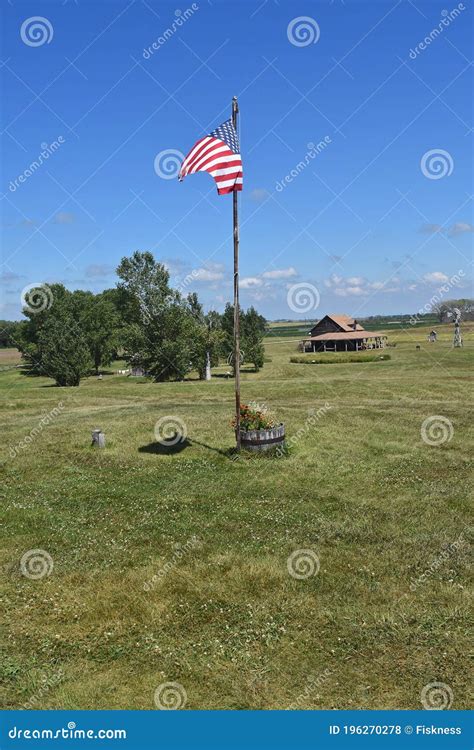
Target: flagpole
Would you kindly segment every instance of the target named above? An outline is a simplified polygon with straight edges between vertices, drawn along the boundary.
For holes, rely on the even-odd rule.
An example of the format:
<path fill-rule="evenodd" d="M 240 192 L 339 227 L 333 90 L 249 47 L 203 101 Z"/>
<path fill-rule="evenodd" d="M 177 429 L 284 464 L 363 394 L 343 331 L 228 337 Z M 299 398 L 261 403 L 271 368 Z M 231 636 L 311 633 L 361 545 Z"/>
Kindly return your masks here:
<path fill-rule="evenodd" d="M 235 417 L 237 450 L 239 451 L 241 447 L 240 428 L 240 325 L 239 302 L 239 234 L 238 211 L 238 193 L 235 189 L 233 192 L 233 235 L 234 257 L 234 361 L 235 383 L 235 397 L 236 419 Z M 234 96 L 232 100 L 232 125 L 237 133 L 237 117 L 239 110 L 237 98 Z"/>

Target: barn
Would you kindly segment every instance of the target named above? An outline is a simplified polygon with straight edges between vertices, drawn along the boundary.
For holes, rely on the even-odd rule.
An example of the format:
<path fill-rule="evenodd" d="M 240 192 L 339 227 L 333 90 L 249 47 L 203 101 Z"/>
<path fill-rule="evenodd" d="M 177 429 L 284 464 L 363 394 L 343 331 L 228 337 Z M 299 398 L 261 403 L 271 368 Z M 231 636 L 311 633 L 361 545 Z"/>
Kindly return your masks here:
<path fill-rule="evenodd" d="M 330 314 L 323 317 L 314 325 L 306 338 L 302 342 L 302 349 L 307 352 L 334 351 L 357 351 L 371 349 L 384 348 L 387 336 L 381 332 L 373 331 L 367 331 L 354 319 L 347 315 L 339 314 Z"/>

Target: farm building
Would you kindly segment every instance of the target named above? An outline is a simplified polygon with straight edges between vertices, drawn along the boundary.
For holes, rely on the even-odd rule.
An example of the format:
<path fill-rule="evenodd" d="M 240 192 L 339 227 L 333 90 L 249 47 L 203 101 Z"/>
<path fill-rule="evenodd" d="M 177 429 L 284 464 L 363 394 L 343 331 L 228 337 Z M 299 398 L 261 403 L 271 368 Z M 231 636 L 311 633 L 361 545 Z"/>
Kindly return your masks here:
<path fill-rule="evenodd" d="M 336 315 L 332 314 L 325 316 L 316 323 L 302 343 L 303 350 L 316 352 L 325 351 L 356 351 L 370 349 L 381 348 L 385 346 L 386 335 L 380 332 L 367 331 L 354 319 L 346 315 Z"/>

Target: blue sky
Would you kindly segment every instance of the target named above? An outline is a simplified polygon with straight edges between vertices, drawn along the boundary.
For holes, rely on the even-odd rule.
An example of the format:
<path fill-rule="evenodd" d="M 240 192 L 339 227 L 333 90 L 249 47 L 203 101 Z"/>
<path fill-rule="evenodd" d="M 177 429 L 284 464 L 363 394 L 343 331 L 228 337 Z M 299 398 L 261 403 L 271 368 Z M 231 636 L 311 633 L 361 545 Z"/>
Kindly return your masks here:
<path fill-rule="evenodd" d="M 324 312 L 343 312 L 359 316 L 381 313 L 417 312 L 443 285 L 445 298 L 472 295 L 472 14 L 471 3 L 339 0 L 320 2 L 185 0 L 179 4 L 150 0 L 5 1 L 2 12 L 3 109 L 2 116 L 2 253 L 0 318 L 20 318 L 22 289 L 32 283 L 62 281 L 67 287 L 98 291 L 116 284 L 114 270 L 122 257 L 136 250 L 150 250 L 170 268 L 173 282 L 187 292 L 196 290 L 208 308 L 221 309 L 232 296 L 232 196 L 218 196 L 212 178 L 206 174 L 190 175 L 183 183 L 160 176 L 159 164 L 173 172 L 176 159 L 166 160 L 169 149 L 186 154 L 196 140 L 229 117 L 232 94 L 239 95 L 241 148 L 244 167 L 244 189 L 240 196 L 242 305 L 253 304 L 269 318 L 317 317 Z M 48 158 L 30 173 L 24 173 L 46 145 L 50 145 Z M 315 300 L 313 305 L 295 303 L 294 285 Z M 31 18 L 41 16 L 39 36 L 28 37 Z M 307 144 L 326 143 L 316 155 Z"/>

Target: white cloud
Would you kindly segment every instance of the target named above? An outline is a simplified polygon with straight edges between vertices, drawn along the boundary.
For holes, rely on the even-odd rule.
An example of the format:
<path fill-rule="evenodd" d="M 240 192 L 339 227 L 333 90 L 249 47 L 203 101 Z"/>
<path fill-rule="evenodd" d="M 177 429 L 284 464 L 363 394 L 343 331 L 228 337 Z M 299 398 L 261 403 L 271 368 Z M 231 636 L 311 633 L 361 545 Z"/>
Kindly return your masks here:
<path fill-rule="evenodd" d="M 434 271 L 436 272 L 431 272 L 424 275 L 423 278 L 425 282 L 434 284 L 441 283 L 448 281 L 449 277 L 445 274 L 439 271 Z"/>
<path fill-rule="evenodd" d="M 337 287 L 333 290 L 335 295 L 340 297 L 357 296 L 363 296 L 364 292 L 361 287 Z"/>
<path fill-rule="evenodd" d="M 383 281 L 370 281 L 362 276 L 348 276 L 346 279 L 334 274 L 329 278 L 324 281 L 324 285 L 334 293 L 338 297 L 368 297 L 375 292 L 393 293 L 401 291 L 400 287 L 401 279 L 397 276 L 393 276 L 390 280 L 391 286 L 387 286 L 389 280 Z"/>
<path fill-rule="evenodd" d="M 329 288 L 333 287 L 334 286 L 338 286 L 344 282 L 343 278 L 335 274 L 333 274 L 329 277 L 330 278 L 325 280 L 325 285 Z"/>
<path fill-rule="evenodd" d="M 353 286 L 349 286 L 346 288 L 346 292 L 347 296 L 361 296 L 368 293 L 367 291 L 363 289 L 360 285 L 357 285 Z"/>
<path fill-rule="evenodd" d="M 221 270 L 213 270 L 206 268 L 200 268 L 196 269 L 192 272 L 192 275 L 196 281 L 215 281 L 223 279 L 224 274 Z"/>
<path fill-rule="evenodd" d="M 249 289 L 262 286 L 263 283 L 261 278 L 256 277 L 244 277 L 240 282 L 240 287 L 243 289 Z"/>
<path fill-rule="evenodd" d="M 450 229 L 449 233 L 452 237 L 457 235 L 474 231 L 474 227 L 472 224 L 464 222 L 455 223 Z"/>
<path fill-rule="evenodd" d="M 262 274 L 262 277 L 268 279 L 279 279 L 290 278 L 298 275 L 296 270 L 293 266 L 285 269 L 276 269 L 271 271 L 267 271 Z"/>

